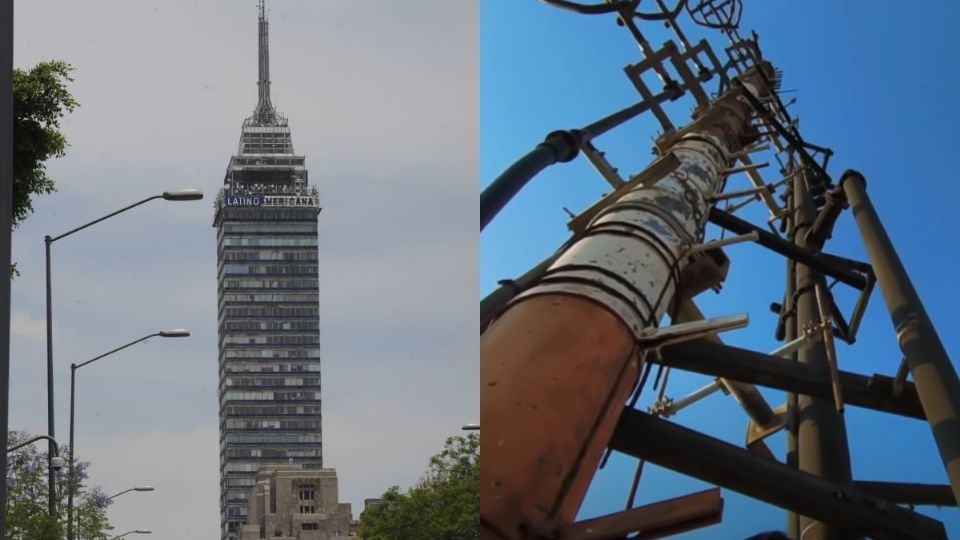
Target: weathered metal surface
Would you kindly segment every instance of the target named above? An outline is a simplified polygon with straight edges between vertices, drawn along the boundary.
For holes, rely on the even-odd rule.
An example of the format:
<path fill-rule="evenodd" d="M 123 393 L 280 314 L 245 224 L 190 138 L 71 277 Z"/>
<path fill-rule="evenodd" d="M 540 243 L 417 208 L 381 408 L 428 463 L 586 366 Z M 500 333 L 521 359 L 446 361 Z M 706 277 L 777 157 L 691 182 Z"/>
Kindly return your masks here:
<path fill-rule="evenodd" d="M 604 197 L 599 201 L 572 219 L 567 226 L 572 232 L 577 233 L 584 231 L 594 217 L 611 204 L 615 202 L 626 193 L 639 187 L 649 186 L 664 178 L 681 164 L 675 155 L 667 153 L 656 160 L 643 171 L 629 179 L 624 185 L 614 186 L 614 191 Z"/>
<path fill-rule="evenodd" d="M 481 449 L 484 458 L 481 467 L 481 516 L 491 538 L 522 538 L 525 526 L 535 526 L 551 519 L 572 522 L 622 406 L 637 380 L 639 365 L 632 353 L 635 339 L 616 317 L 594 302 L 570 296 L 543 295 L 514 305 L 489 326 L 481 341 L 481 417 L 484 427 Z M 604 440 L 598 447 L 593 440 Z"/>
<path fill-rule="evenodd" d="M 840 182 L 851 208 L 896 332 L 901 350 L 908 363 L 919 398 L 936 442 L 956 499 L 960 502 L 960 380 L 936 331 L 865 190 L 865 181 L 859 172 L 846 171 Z"/>
<path fill-rule="evenodd" d="M 621 512 L 574 523 L 560 530 L 559 538 L 563 540 L 619 540 L 632 533 L 640 533 L 633 538 L 650 539 L 666 537 L 720 523 L 722 518 L 723 501 L 719 487 L 638 507 Z"/>
<path fill-rule="evenodd" d="M 480 330 L 481 334 L 488 325 L 509 303 L 517 294 L 538 281 L 549 267 L 555 260 L 558 255 L 554 254 L 543 261 L 516 279 L 508 280 L 502 280 L 499 287 L 483 298 L 480 304 Z"/>
<path fill-rule="evenodd" d="M 760 500 L 836 526 L 846 532 L 846 538 L 855 538 L 858 534 L 881 540 L 931 540 L 948 538 L 940 522 L 864 493 L 849 484 L 841 484 L 798 471 L 778 462 L 753 456 L 746 450 L 633 409 L 625 409 L 609 444 L 612 449 Z"/>
<path fill-rule="evenodd" d="M 481 502 L 481 521 L 484 532 L 493 537 L 515 539 L 551 520 L 564 524 L 573 520 L 625 402 L 637 381 L 642 355 L 633 349 L 635 340 L 649 337 L 648 330 L 656 327 L 678 287 L 677 277 L 685 262 L 679 255 L 702 239 L 710 204 L 706 199 L 717 192 L 732 154 L 753 141 L 749 107 L 738 89 L 723 96 L 697 120 L 704 130 L 686 135 L 670 150 L 681 164 L 654 185 L 632 189 L 594 216 L 583 235 L 561 254 L 538 283 L 520 295 L 481 336 L 481 415 L 484 426 Z M 745 83 L 760 94 L 756 74 Z"/>
<path fill-rule="evenodd" d="M 576 242 L 561 255 L 538 285 L 520 295 L 518 299 L 540 294 L 571 294 L 590 298 L 616 313 L 636 336 L 660 319 L 677 288 L 677 277 L 686 247 L 699 243 L 709 205 L 705 199 L 719 188 L 721 172 L 729 160 L 722 139 L 709 134 L 702 134 L 679 141 L 671 151 L 681 163 L 677 169 L 652 186 L 628 191 L 615 203 L 602 210 L 592 221 L 582 239 Z"/>

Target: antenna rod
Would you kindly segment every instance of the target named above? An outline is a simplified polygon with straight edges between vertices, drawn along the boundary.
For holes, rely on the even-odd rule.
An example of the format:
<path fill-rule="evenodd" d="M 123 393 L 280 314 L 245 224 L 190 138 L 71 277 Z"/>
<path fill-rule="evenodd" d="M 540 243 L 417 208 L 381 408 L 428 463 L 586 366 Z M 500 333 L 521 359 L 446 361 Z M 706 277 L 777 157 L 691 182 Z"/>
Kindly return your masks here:
<path fill-rule="evenodd" d="M 258 0 L 259 16 L 258 22 L 259 30 L 259 76 L 258 83 L 259 97 L 256 114 L 258 117 L 272 113 L 273 109 L 270 98 L 269 57 L 269 36 L 268 23 L 265 8 L 265 0 Z"/>

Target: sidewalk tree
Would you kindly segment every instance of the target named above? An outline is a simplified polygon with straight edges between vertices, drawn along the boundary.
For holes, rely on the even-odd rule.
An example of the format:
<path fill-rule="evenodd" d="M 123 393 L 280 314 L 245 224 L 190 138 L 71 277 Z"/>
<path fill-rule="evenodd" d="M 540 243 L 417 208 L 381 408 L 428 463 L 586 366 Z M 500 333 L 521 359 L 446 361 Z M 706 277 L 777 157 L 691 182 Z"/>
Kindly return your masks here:
<path fill-rule="evenodd" d="M 61 540 L 66 534 L 67 473 L 65 468 L 57 472 L 58 498 L 56 502 L 57 516 L 50 516 L 48 511 L 47 454 L 40 451 L 39 447 L 46 448 L 46 443 L 40 442 L 17 450 L 7 456 L 7 536 L 4 540 Z M 78 525 L 76 537 L 94 539 L 107 538 L 106 533 L 112 529 L 106 518 L 106 510 L 110 502 L 107 497 L 99 488 L 85 489 L 83 484 L 87 477 L 88 462 L 77 462 L 75 470 L 75 513 Z M 28 433 L 9 431 L 7 444 L 14 446 L 32 438 Z M 69 461 L 69 453 L 65 452 L 60 455 Z"/>
<path fill-rule="evenodd" d="M 14 139 L 13 144 L 13 202 L 12 223 L 15 230 L 33 210 L 32 196 L 55 192 L 55 181 L 46 173 L 46 163 L 49 159 L 64 156 L 68 143 L 60 128 L 60 120 L 77 107 L 78 103 L 69 92 L 66 84 L 71 81 L 72 65 L 61 61 L 40 62 L 30 70 L 14 69 L 12 78 L 13 86 Z"/>
<path fill-rule="evenodd" d="M 476 433 L 463 437 L 449 437 L 442 452 L 431 458 L 427 475 L 415 486 L 403 493 L 396 485 L 383 494 L 381 503 L 363 513 L 358 534 L 363 540 L 397 540 L 413 538 L 428 538 L 438 540 L 470 540 L 479 538 L 480 441 Z"/>

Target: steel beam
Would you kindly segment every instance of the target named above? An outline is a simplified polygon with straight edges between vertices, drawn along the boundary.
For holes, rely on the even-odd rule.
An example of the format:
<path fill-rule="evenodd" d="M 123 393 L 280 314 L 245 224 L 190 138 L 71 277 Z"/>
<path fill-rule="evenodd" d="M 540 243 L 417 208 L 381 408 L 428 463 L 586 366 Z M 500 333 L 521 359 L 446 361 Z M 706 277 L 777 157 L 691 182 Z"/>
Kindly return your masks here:
<path fill-rule="evenodd" d="M 833 394 L 830 382 L 823 372 L 790 360 L 740 348 L 698 340 L 664 347 L 659 358 L 650 358 L 650 362 L 658 362 L 675 368 L 786 391 L 829 399 Z M 880 375 L 865 376 L 840 370 L 839 378 L 846 404 L 918 419 L 926 419 L 914 384 L 906 382 L 899 397 L 893 394 L 893 378 Z"/>
<path fill-rule="evenodd" d="M 721 522 L 723 501 L 719 487 L 687 495 L 657 502 L 620 512 L 574 523 L 561 531 L 560 538 L 567 540 L 620 540 L 632 533 L 640 532 L 632 538 L 651 539 L 670 536 L 716 524 Z"/>
<path fill-rule="evenodd" d="M 852 485 L 844 485 L 798 471 L 778 462 L 753 456 L 744 449 L 633 409 L 625 409 L 610 442 L 610 448 L 681 473 L 833 525 L 846 532 L 848 538 L 865 535 L 881 540 L 930 540 L 947 538 L 942 523 L 862 492 Z"/>
<path fill-rule="evenodd" d="M 862 290 L 867 284 L 867 279 L 862 275 L 836 263 L 821 255 L 802 248 L 780 237 L 758 227 L 749 222 L 716 208 L 711 208 L 709 215 L 709 221 L 717 226 L 738 234 L 757 232 L 760 238 L 757 243 L 772 251 L 806 265 L 825 275 L 833 277 L 846 284 Z"/>
<path fill-rule="evenodd" d="M 943 485 L 870 481 L 853 481 L 854 485 L 863 492 L 886 500 L 893 503 L 920 506 L 925 505 L 943 507 L 954 507 L 958 505 L 954 497 L 950 485 Z"/>
<path fill-rule="evenodd" d="M 845 171 L 840 183 L 850 205 L 897 335 L 900 347 L 908 363 L 919 398 L 936 442 L 956 499 L 960 502 L 960 380 L 936 331 L 865 190 L 865 179 L 857 171 Z"/>

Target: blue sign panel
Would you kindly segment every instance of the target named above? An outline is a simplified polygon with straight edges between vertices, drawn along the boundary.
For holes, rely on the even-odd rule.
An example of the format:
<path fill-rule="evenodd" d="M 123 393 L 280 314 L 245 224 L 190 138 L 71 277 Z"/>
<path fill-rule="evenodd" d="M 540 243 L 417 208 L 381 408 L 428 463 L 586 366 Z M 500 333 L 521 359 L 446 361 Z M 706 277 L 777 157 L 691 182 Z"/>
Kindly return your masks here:
<path fill-rule="evenodd" d="M 229 195 L 225 197 L 227 206 L 262 206 L 264 201 L 264 196 L 259 194 L 254 195 Z"/>

